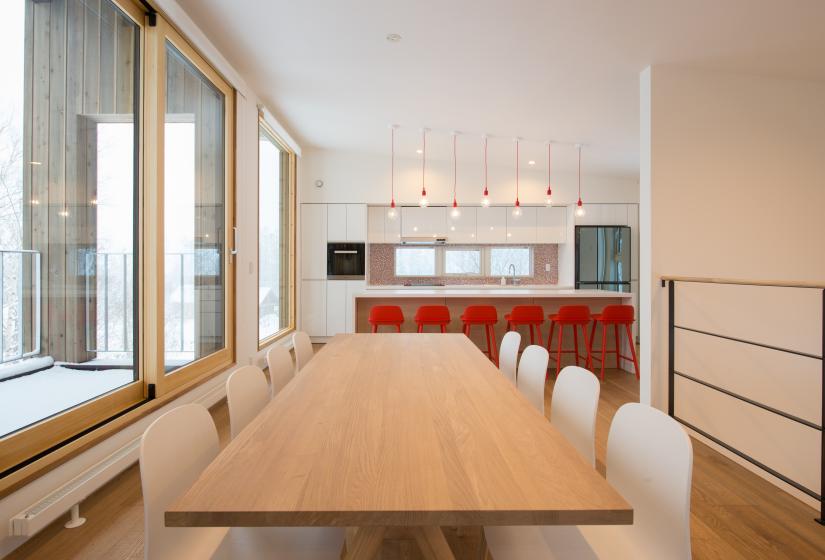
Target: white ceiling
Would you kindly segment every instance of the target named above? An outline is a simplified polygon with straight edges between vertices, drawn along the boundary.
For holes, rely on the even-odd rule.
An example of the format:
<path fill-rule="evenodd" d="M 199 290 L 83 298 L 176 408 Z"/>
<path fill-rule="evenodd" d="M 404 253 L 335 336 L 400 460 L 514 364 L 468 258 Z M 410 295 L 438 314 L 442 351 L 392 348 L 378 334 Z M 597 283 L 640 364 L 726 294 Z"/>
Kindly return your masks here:
<path fill-rule="evenodd" d="M 639 167 L 639 72 L 650 64 L 675 63 L 720 70 L 825 80 L 825 0 L 411 0 L 341 0 L 178 0 L 182 6 L 240 72 L 302 145 L 376 153 L 389 152 L 389 122 L 410 126 L 398 134 L 403 153 L 414 157 L 422 124 L 437 130 L 481 131 L 496 135 L 583 142 L 590 171 L 637 176 Z M 436 157 L 449 157 L 449 137 L 433 133 L 431 146 Z M 512 149 L 499 142 L 491 147 L 491 158 L 512 162 Z M 524 160 L 543 158 L 541 143 L 524 143 Z M 404 39 L 396 44 L 384 39 L 388 33 L 399 33 Z M 461 137 L 462 146 L 471 141 L 476 154 L 477 138 Z M 574 158 L 561 155 L 561 165 L 573 165 Z"/>

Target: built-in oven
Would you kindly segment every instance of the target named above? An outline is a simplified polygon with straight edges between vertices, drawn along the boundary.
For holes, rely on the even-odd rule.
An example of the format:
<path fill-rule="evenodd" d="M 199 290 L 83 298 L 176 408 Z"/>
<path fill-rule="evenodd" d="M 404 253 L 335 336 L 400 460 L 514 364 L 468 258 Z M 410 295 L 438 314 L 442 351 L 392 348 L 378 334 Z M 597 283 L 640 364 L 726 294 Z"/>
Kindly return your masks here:
<path fill-rule="evenodd" d="M 327 244 L 327 279 L 365 279 L 365 243 L 351 243 L 331 242 Z"/>

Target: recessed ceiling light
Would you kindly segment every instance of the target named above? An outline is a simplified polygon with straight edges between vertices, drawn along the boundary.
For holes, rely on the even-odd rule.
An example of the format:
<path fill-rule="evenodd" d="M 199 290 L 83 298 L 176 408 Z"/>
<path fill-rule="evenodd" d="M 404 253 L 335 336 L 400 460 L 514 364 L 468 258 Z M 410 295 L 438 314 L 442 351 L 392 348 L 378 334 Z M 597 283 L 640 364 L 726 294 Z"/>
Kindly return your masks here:
<path fill-rule="evenodd" d="M 416 150 L 417 155 L 418 154 L 422 154 L 423 152 L 423 150 L 419 148 L 419 149 Z"/>
<path fill-rule="evenodd" d="M 535 161 L 533 160 L 529 160 L 528 163 L 528 165 L 532 166 L 535 165 Z"/>
<path fill-rule="evenodd" d="M 386 39 L 387 41 L 392 42 L 398 42 L 402 39 L 401 35 L 400 35 L 396 33 L 389 33 L 391 34 L 387 34 Z"/>

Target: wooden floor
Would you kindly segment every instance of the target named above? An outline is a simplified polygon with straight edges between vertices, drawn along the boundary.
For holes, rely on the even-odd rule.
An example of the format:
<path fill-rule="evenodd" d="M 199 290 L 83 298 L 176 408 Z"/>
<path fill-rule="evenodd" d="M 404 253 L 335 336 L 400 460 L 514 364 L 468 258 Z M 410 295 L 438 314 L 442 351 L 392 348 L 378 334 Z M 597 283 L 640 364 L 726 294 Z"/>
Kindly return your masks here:
<path fill-rule="evenodd" d="M 694 463 L 692 505 L 692 537 L 694 557 L 698 559 L 825 558 L 825 528 L 814 522 L 815 511 L 694 439 Z M 69 530 L 63 528 L 64 519 L 55 522 L 7 557 L 11 559 L 33 558 L 52 559 L 114 560 L 143 558 L 143 508 L 138 467 L 134 465 L 87 499 L 81 506 L 82 513 L 88 520 L 82 527 Z M 603 473 L 609 424 L 617 408 L 624 403 L 638 400 L 638 383 L 633 376 L 611 369 L 602 387 L 597 430 L 597 456 L 599 470 Z M 475 559 L 480 534 L 478 530 L 465 531 L 459 537 L 454 530 L 446 529 L 447 538 L 458 559 Z M 385 541 L 381 559 L 408 560 L 422 558 L 413 540 Z M 229 432 L 227 408 L 224 400 L 211 411 L 218 427 L 222 446 L 228 441 Z M 547 386 L 546 398 L 549 411 L 552 381 Z"/>

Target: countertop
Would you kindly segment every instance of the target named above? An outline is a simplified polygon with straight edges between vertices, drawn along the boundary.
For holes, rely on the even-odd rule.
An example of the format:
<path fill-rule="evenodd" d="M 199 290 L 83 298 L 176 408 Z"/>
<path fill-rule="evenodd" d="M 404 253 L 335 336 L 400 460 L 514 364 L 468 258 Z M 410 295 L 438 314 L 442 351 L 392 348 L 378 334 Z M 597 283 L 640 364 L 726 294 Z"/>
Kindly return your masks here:
<path fill-rule="evenodd" d="M 518 287 L 484 287 L 474 288 L 450 286 L 448 287 L 416 287 L 370 288 L 354 294 L 354 298 L 499 298 L 556 298 L 560 299 L 583 298 L 616 298 L 629 299 L 633 297 L 631 293 L 602 290 L 587 290 L 565 289 Z"/>

